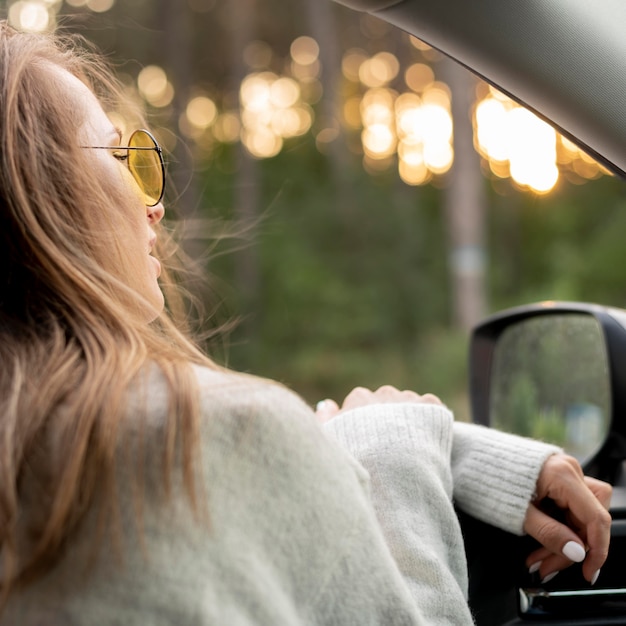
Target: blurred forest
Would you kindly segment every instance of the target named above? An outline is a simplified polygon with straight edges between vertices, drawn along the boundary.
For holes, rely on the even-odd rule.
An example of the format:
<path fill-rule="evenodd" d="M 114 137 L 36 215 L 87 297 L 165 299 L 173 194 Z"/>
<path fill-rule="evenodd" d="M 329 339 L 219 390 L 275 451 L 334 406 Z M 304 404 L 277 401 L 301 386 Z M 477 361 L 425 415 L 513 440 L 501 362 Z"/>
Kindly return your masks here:
<path fill-rule="evenodd" d="M 217 361 L 283 381 L 313 403 L 324 397 L 342 398 L 354 385 L 377 386 L 384 383 L 436 393 L 464 419 L 468 418 L 466 355 L 469 328 L 488 312 L 544 299 L 581 300 L 626 307 L 626 202 L 623 185 L 549 129 L 539 128 L 547 143 L 534 141 L 524 157 L 536 166 L 547 154 L 552 160 L 536 181 L 524 178 L 514 161 L 488 145 L 488 126 L 507 113 L 520 126 L 524 112 L 429 47 L 380 21 L 324 0 L 10 0 L 0 4 L 13 23 L 29 30 L 61 29 L 81 33 L 107 54 L 132 93 L 145 102 L 153 130 L 167 150 L 168 184 L 166 207 L 170 216 L 184 219 L 185 248 L 209 274 L 212 290 L 198 292 L 214 316 L 208 326 L 237 318 L 236 327 L 210 346 Z"/>

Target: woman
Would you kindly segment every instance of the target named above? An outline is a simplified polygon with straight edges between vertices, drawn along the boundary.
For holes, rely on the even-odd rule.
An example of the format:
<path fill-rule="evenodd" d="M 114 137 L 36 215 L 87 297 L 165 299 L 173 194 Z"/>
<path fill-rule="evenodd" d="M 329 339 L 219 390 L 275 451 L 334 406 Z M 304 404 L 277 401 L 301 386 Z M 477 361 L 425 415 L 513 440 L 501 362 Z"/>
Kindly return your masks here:
<path fill-rule="evenodd" d="M 472 623 L 466 602 L 467 574 L 461 535 L 451 500 L 471 514 L 516 533 L 529 532 L 544 544 L 527 562 L 545 578 L 577 559 L 590 583 L 596 579 L 608 547 L 608 486 L 583 477 L 576 462 L 554 447 L 454 421 L 439 399 L 384 387 L 375 392 L 356 388 L 340 407 L 327 400 L 317 414 L 281 385 L 220 369 L 188 340 L 178 323 L 180 303 L 174 284 L 160 265 L 170 254 L 161 222 L 163 178 L 160 150 L 147 131 L 122 136 L 110 120 L 121 91 L 99 61 L 66 41 L 19 33 L 0 25 L 0 169 L 0 281 L 0 524 L 3 624 L 386 624 Z M 546 517 L 532 502 L 551 496 L 567 512 L 571 528 Z"/>

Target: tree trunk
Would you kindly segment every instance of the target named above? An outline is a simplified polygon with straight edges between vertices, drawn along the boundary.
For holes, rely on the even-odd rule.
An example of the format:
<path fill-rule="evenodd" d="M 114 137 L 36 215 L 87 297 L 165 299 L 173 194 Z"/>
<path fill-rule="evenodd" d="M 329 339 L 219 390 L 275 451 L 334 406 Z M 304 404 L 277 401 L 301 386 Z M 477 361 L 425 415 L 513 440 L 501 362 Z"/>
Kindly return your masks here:
<path fill-rule="evenodd" d="M 192 89 L 192 69 L 193 63 L 191 45 L 191 36 L 192 28 L 189 9 L 169 0 L 161 0 L 159 7 L 160 30 L 163 34 L 163 62 L 168 77 L 174 88 L 174 97 L 172 103 L 172 112 L 173 128 L 177 130 L 180 117 L 185 111 Z M 180 137 L 176 143 L 168 169 L 168 175 L 176 194 L 176 202 L 181 218 L 193 224 L 198 202 L 197 186 L 193 175 L 194 169 L 191 151 Z M 201 240 L 193 240 L 186 231 L 183 244 L 186 252 L 194 259 L 199 259 L 206 244 Z"/>
<path fill-rule="evenodd" d="M 258 328 L 258 322 L 261 279 L 259 268 L 259 249 L 257 243 L 257 224 L 259 217 L 259 201 L 260 197 L 259 164 L 248 152 L 241 141 L 235 147 L 236 153 L 237 177 L 234 196 L 234 214 L 239 229 L 246 234 L 247 243 L 237 253 L 235 260 L 235 283 L 239 292 L 240 306 L 243 317 L 240 329 L 247 341 L 254 341 Z M 231 35 L 231 91 L 238 93 L 239 88 L 248 71 L 243 56 L 244 49 L 254 38 L 256 0 L 230 0 L 230 13 L 229 28 Z"/>
<path fill-rule="evenodd" d="M 449 262 L 451 278 L 453 319 L 456 326 L 466 331 L 472 328 L 484 315 L 487 310 L 485 276 L 485 217 L 487 201 L 479 157 L 474 148 L 471 112 L 475 97 L 476 79 L 466 70 L 453 61 L 446 59 L 443 74 L 452 94 L 452 112 L 454 123 L 454 164 L 448 175 L 447 184 L 443 193 L 449 248 Z"/>
<path fill-rule="evenodd" d="M 317 41 L 320 49 L 319 58 L 321 66 L 321 78 L 323 95 L 318 107 L 319 118 L 315 126 L 320 130 L 324 128 L 335 128 L 338 132 L 336 138 L 328 144 L 326 149 L 330 167 L 330 176 L 335 188 L 336 211 L 350 223 L 359 209 L 352 205 L 352 195 L 349 189 L 348 171 L 349 155 L 343 135 L 341 120 L 343 104 L 341 86 L 342 77 L 341 70 L 341 51 L 337 34 L 337 27 L 333 4 L 326 1 L 306 0 L 306 14 L 311 36 Z"/>

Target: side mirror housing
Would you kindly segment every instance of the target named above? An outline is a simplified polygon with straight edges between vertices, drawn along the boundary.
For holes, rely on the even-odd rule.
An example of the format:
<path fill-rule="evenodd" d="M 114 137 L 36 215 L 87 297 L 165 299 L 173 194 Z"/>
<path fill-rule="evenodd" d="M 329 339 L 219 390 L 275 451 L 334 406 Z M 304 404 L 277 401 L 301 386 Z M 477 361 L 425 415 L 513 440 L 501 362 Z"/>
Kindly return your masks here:
<path fill-rule="evenodd" d="M 543 439 L 561 446 L 570 454 L 578 458 L 586 473 L 616 485 L 626 484 L 623 467 L 626 454 L 626 391 L 626 311 L 587 303 L 545 302 L 504 311 L 489 318 L 474 329 L 470 345 L 470 392 L 473 421 L 523 435 Z"/>
<path fill-rule="evenodd" d="M 530 545 L 519 547 L 517 575 L 501 593 L 503 600 L 501 614 L 511 618 L 511 606 L 517 597 L 517 612 L 522 619 L 532 619 L 537 623 L 585 618 L 598 625 L 611 623 L 612 618 L 624 615 L 626 610 L 626 574 L 623 567 L 623 555 L 626 549 L 626 311 L 592 304 L 561 302 L 544 302 L 501 312 L 487 319 L 473 330 L 470 345 L 470 397 L 473 420 L 477 423 L 556 443 L 578 459 L 587 474 L 612 483 L 614 490 L 610 511 L 613 518 L 610 553 L 597 585 L 591 589 L 575 565 L 562 572 L 552 581 L 544 585 L 523 567 L 523 554 L 530 551 Z M 493 533 L 484 528 L 475 528 L 465 522 L 475 535 L 466 538 L 470 571 L 470 601 L 478 615 L 493 605 L 493 580 L 478 565 L 478 556 L 473 559 L 472 544 Z M 505 571 L 510 564 L 495 562 L 488 565 L 496 571 Z M 504 622 L 487 620 L 478 624 L 499 624 Z M 506 624 L 525 623 L 514 620 Z"/>

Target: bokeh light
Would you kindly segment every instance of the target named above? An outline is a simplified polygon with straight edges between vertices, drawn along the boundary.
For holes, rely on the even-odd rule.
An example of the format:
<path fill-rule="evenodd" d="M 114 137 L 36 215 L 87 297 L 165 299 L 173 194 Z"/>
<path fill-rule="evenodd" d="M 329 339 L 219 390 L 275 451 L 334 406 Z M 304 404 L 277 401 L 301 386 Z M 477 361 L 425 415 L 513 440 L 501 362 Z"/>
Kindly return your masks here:
<path fill-rule="evenodd" d="M 345 53 L 342 59 L 342 72 L 345 78 L 354 82 L 359 82 L 359 71 L 361 66 L 368 58 L 367 54 L 362 49 L 351 49 Z"/>
<path fill-rule="evenodd" d="M 397 59 L 393 54 L 386 52 L 380 52 L 372 57 L 363 61 L 360 66 L 358 72 L 358 76 L 361 82 L 368 87 L 373 88 L 385 85 L 394 79 L 397 75 L 399 71 L 399 63 Z"/>
<path fill-rule="evenodd" d="M 300 65 L 310 65 L 316 62 L 319 56 L 319 46 L 314 38 L 306 36 L 301 36 L 293 41 L 290 47 L 290 55 L 294 62 Z"/>
<path fill-rule="evenodd" d="M 43 32 L 52 28 L 54 23 L 50 5 L 47 3 L 35 0 L 21 0 L 11 5 L 9 9 L 8 18 L 10 24 L 17 29 L 28 32 Z"/>
<path fill-rule="evenodd" d="M 87 8 L 88 8 L 94 12 L 103 13 L 109 10 L 113 7 L 115 0 L 88 0 L 86 4 Z"/>
<path fill-rule="evenodd" d="M 191 125 L 199 130 L 203 130 L 209 127 L 215 120 L 217 116 L 217 107 L 211 98 L 204 96 L 196 96 L 188 102 L 185 113 L 188 120 Z"/>
<path fill-rule="evenodd" d="M 266 71 L 258 73 L 252 73 L 245 77 L 240 88 L 241 123 L 241 140 L 252 155 L 258 158 L 266 158 L 274 156 L 281 150 L 285 139 L 301 135 L 309 131 L 313 122 L 313 113 L 310 107 L 302 101 L 300 85 L 295 79 Z"/>
<path fill-rule="evenodd" d="M 212 129 L 214 137 L 219 141 L 223 143 L 232 143 L 238 141 L 241 130 L 241 123 L 239 117 L 235 111 L 225 111 L 217 117 Z"/>
<path fill-rule="evenodd" d="M 171 103 L 174 96 L 174 90 L 172 85 L 169 81 L 165 72 L 161 67 L 154 65 L 150 65 L 142 69 L 139 74 L 137 80 L 138 88 L 142 96 L 154 107 L 164 107 Z"/>
<path fill-rule="evenodd" d="M 416 92 L 423 92 L 429 85 L 433 83 L 435 79 L 433 70 L 427 65 L 423 63 L 415 63 L 408 67 L 404 74 L 405 82 L 409 88 Z"/>
<path fill-rule="evenodd" d="M 559 137 L 554 129 L 531 112 L 517 105 L 508 98 L 495 90 L 491 89 L 486 97 L 477 104 L 475 111 L 475 138 L 477 150 L 488 160 L 491 172 L 501 178 L 511 177 L 516 184 L 541 194 L 551 191 L 559 180 L 559 165 L 572 164 L 580 158 L 578 152 L 571 142 L 563 143 L 563 138 Z"/>

